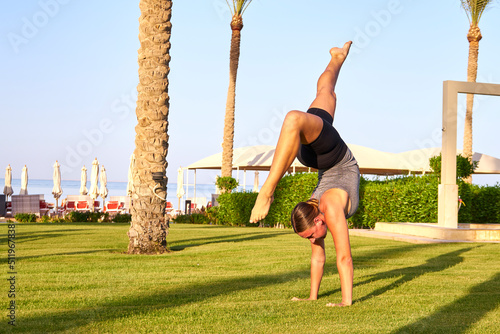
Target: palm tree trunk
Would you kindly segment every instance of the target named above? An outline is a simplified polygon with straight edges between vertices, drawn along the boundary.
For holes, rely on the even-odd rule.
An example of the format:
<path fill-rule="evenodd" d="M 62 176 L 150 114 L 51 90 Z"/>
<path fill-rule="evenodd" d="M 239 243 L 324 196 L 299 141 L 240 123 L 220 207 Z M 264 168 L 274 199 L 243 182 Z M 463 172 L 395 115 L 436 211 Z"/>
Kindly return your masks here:
<path fill-rule="evenodd" d="M 157 254 L 166 252 L 166 236 L 168 232 L 168 224 L 165 217 L 166 197 L 166 177 L 159 181 L 153 180 L 152 174 L 159 171 L 164 177 L 167 165 L 166 159 L 168 148 L 168 137 L 167 133 L 169 104 L 168 87 L 169 57 L 171 28 L 171 0 L 140 0 L 141 15 L 139 19 L 139 33 L 140 47 L 138 51 L 139 74 L 138 97 L 136 108 L 138 123 L 136 130 L 135 167 L 132 172 L 133 185 L 132 204 L 131 208 L 132 218 L 131 226 L 128 233 L 129 239 L 128 254 Z"/>
<path fill-rule="evenodd" d="M 468 59 L 467 82 L 476 82 L 477 75 L 479 42 L 482 37 L 478 26 L 471 26 L 467 36 L 469 43 L 469 55 Z M 466 103 L 466 110 L 464 130 L 464 134 L 463 153 L 465 157 L 472 159 L 472 130 L 473 108 L 474 94 L 467 94 Z M 468 183 L 472 183 L 472 175 L 463 180 Z"/>
<path fill-rule="evenodd" d="M 241 30 L 243 27 L 242 17 L 236 14 L 233 17 L 231 24 L 232 34 L 230 52 L 230 72 L 229 85 L 227 97 L 225 114 L 224 125 L 222 161 L 221 172 L 222 177 L 232 176 L 232 167 L 233 151 L 234 133 L 235 111 L 235 106 L 236 82 L 240 51 Z"/>

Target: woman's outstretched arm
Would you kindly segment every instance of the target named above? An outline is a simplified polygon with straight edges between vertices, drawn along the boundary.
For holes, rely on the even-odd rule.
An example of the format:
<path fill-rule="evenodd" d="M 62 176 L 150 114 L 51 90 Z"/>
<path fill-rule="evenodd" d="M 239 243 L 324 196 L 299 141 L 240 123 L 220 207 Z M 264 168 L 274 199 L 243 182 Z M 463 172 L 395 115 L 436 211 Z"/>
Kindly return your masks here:
<path fill-rule="evenodd" d="M 348 195 L 344 190 L 338 189 L 330 189 L 321 196 L 321 209 L 323 210 L 327 226 L 333 238 L 336 252 L 336 262 L 340 280 L 342 299 L 341 303 L 336 304 L 331 302 L 326 306 L 349 306 L 352 304 L 353 284 L 353 266 L 347 221 L 345 215 L 349 208 L 349 199 Z"/>
<path fill-rule="evenodd" d="M 296 297 L 291 299 L 295 301 L 302 300 L 317 300 L 320 286 L 323 275 L 325 262 L 326 262 L 325 248 L 324 239 L 316 239 L 314 243 L 311 240 L 311 246 L 312 250 L 311 257 L 311 267 L 310 272 L 311 276 L 310 289 L 310 295 L 308 299 L 300 299 Z"/>

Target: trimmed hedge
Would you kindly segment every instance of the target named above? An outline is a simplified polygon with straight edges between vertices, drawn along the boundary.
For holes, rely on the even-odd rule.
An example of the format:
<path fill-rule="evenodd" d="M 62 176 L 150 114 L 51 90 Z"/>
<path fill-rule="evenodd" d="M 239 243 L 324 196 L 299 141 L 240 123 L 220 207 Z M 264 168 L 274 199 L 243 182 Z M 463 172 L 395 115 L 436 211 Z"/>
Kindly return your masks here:
<path fill-rule="evenodd" d="M 464 184 L 468 187 L 466 196 L 461 196 L 465 204 L 461 206 L 459 213 L 459 222 L 468 223 L 482 223 L 489 224 L 500 223 L 500 185 L 493 186 L 481 186 Z M 461 214 L 463 217 L 461 220 Z"/>
<path fill-rule="evenodd" d="M 437 222 L 439 178 L 435 175 L 423 175 L 392 178 L 381 180 L 367 180 L 362 177 L 360 183 L 360 205 L 355 215 L 348 220 L 350 226 L 358 228 L 373 228 L 376 222 Z M 270 226 L 280 223 L 290 228 L 290 215 L 293 208 L 298 202 L 307 200 L 316 186 L 317 178 L 317 173 L 299 173 L 294 175 L 287 175 L 278 183 L 275 193 L 274 201 L 269 213 L 263 223 Z M 458 218 L 460 223 L 500 223 L 500 185 L 492 186 L 484 186 L 470 185 L 458 180 L 459 194 L 465 204 L 460 207 Z M 247 225 L 257 194 L 246 192 L 219 195 L 218 201 L 220 205 L 217 209 L 208 213 L 209 220 L 214 223 L 226 225 Z"/>
<path fill-rule="evenodd" d="M 66 221 L 73 222 L 97 222 L 100 220 L 105 221 L 109 221 L 109 213 L 98 212 L 94 212 L 86 211 L 87 212 L 71 211 L 65 218 Z"/>
<path fill-rule="evenodd" d="M 273 225 L 280 223 L 290 227 L 290 215 L 292 210 L 298 202 L 307 200 L 310 196 L 317 182 L 317 173 L 297 173 L 297 174 L 284 176 L 277 185 L 274 196 L 274 201 L 267 216 L 262 223 L 265 225 Z M 251 211 L 258 194 L 251 192 L 237 192 L 222 194 L 218 197 L 219 206 L 216 213 L 217 224 L 236 226 L 234 225 L 256 226 L 249 223 Z"/>
<path fill-rule="evenodd" d="M 296 173 L 298 174 L 284 176 L 277 185 L 274 196 L 274 201 L 271 207 L 268 215 L 264 221 L 265 224 L 273 225 L 278 224 L 283 224 L 287 227 L 291 227 L 290 219 L 292 210 L 299 202 L 308 200 L 317 184 L 317 173 Z M 253 207 L 253 203 L 250 208 L 250 211 Z"/>
<path fill-rule="evenodd" d="M 232 193 L 228 193 L 220 194 L 217 199 L 219 206 L 217 207 L 215 216 L 217 224 L 228 225 L 230 226 L 249 225 L 250 215 L 258 193 L 246 192 L 234 192 Z"/>
<path fill-rule="evenodd" d="M 123 213 L 119 213 L 110 219 L 109 213 L 95 212 L 81 212 L 73 211 L 64 217 L 55 217 L 43 216 L 38 218 L 36 214 L 22 213 L 17 214 L 13 217 L 19 222 L 30 222 L 51 223 L 78 222 L 105 222 L 126 223 L 131 221 L 131 214 Z"/>
<path fill-rule="evenodd" d="M 37 218 L 37 216 L 36 214 L 26 213 L 19 213 L 14 216 L 14 217 L 17 222 L 25 223 L 36 222 Z"/>
<path fill-rule="evenodd" d="M 190 224 L 207 224 L 211 223 L 210 219 L 204 214 L 200 213 L 194 213 L 190 215 L 179 215 L 174 218 L 172 218 L 173 223 Z"/>
<path fill-rule="evenodd" d="M 392 179 L 369 181 L 361 177 L 360 188 L 360 205 L 355 215 L 349 219 L 350 223 L 353 227 L 361 228 L 366 227 L 373 228 L 376 222 L 437 222 L 438 178 L 432 175 L 426 176 L 418 176 L 400 177 Z"/>

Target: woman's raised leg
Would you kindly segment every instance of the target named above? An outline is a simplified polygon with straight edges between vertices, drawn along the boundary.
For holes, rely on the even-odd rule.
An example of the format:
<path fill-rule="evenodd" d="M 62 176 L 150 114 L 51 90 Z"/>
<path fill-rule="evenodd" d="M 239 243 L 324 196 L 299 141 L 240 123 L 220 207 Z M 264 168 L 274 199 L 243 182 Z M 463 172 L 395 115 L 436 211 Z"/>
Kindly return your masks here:
<path fill-rule="evenodd" d="M 267 216 L 273 197 L 274 191 L 278 182 L 291 165 L 297 154 L 301 143 L 308 144 L 315 140 L 320 134 L 323 124 L 322 119 L 318 116 L 298 111 L 291 111 L 286 116 L 282 126 L 275 153 L 269 175 L 262 187 L 257 198 L 250 217 L 250 223 L 256 223 Z M 331 59 L 327 67 L 318 79 L 317 88 L 317 95 L 310 107 L 320 108 L 330 113 L 333 117 L 335 112 L 336 98 L 334 91 L 340 69 L 344 61 L 348 54 L 352 42 L 346 42 L 342 48 L 332 48 L 330 51 Z"/>
<path fill-rule="evenodd" d="M 256 223 L 266 217 L 272 201 L 274 191 L 279 181 L 291 165 L 297 155 L 300 144 L 307 144 L 312 142 L 318 137 L 322 130 L 323 122 L 321 118 L 315 115 L 309 114 L 299 111 L 290 111 L 286 116 L 282 126 L 269 174 L 265 182 L 260 190 L 251 214 L 250 223 Z"/>
<path fill-rule="evenodd" d="M 330 51 L 331 59 L 327 67 L 318 80 L 317 87 L 317 94 L 315 99 L 310 106 L 310 108 L 320 108 L 330 113 L 332 117 L 334 117 L 336 106 L 335 86 L 342 66 L 349 52 L 352 42 L 349 41 L 345 43 L 342 48 L 333 47 Z"/>

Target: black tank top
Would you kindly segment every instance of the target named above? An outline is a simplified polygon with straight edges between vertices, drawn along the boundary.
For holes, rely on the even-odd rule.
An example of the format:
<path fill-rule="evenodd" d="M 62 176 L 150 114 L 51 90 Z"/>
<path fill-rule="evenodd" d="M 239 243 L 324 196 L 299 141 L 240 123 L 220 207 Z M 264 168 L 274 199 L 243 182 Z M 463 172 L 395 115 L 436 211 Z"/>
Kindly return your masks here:
<path fill-rule="evenodd" d="M 301 145 L 297 157 L 303 165 L 317 169 L 328 169 L 334 166 L 342 160 L 347 150 L 347 146 L 333 126 L 333 118 L 329 113 L 322 109 L 316 108 L 311 108 L 306 112 L 319 116 L 323 121 L 323 127 L 319 136 L 312 143 L 305 145 Z"/>

